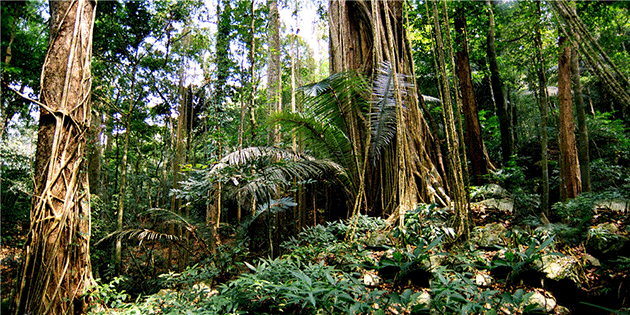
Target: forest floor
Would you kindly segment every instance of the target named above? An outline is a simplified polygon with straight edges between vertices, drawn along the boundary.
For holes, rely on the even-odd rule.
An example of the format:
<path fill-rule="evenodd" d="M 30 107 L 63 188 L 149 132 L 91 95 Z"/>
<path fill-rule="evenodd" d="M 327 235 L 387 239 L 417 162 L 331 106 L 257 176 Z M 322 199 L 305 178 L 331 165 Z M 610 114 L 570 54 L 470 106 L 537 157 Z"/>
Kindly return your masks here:
<path fill-rule="evenodd" d="M 20 264 L 21 260 L 21 255 L 28 231 L 28 223 L 22 222 L 2 222 L 0 228 L 1 232 L 0 255 L 0 281 L 2 308 L 0 313 L 6 314 L 11 303 L 15 288 L 15 282 L 19 275 Z"/>
<path fill-rule="evenodd" d="M 432 218 L 411 222 L 406 233 L 406 246 L 392 244 L 392 229 L 387 234 L 369 230 L 370 222 L 358 227 L 359 245 L 339 245 L 342 241 L 326 239 L 325 233 L 341 233 L 339 228 L 332 225 L 307 233 L 286 248 L 291 252 L 284 256 L 284 260 L 303 259 L 303 264 L 297 263 L 299 271 L 291 271 L 290 275 L 304 275 L 308 281 L 316 281 L 316 276 L 307 271 L 306 261 L 335 269 L 326 271 L 336 279 L 340 278 L 340 270 L 359 270 L 357 278 L 365 287 L 360 295 L 375 309 L 368 312 L 377 314 L 380 298 L 365 298 L 376 291 L 386 295 L 395 292 L 400 305 L 405 304 L 403 297 L 416 299 L 405 307 L 381 307 L 385 314 L 445 314 L 465 312 L 469 314 L 627 314 L 630 307 L 630 248 L 629 244 L 630 216 L 627 210 L 598 209 L 586 226 L 587 231 L 576 232 L 566 225 L 552 225 L 532 224 L 525 218 L 514 215 L 510 201 L 489 199 L 472 204 L 474 226 L 470 240 L 465 246 L 425 241 L 414 243 L 414 237 L 430 239 L 427 234 L 444 235 L 444 231 L 437 223 L 439 219 Z M 232 287 L 250 287 L 255 283 L 273 283 L 274 276 L 265 273 L 281 273 L 294 267 L 294 263 L 277 260 L 257 260 L 251 255 L 239 257 L 245 262 L 231 261 L 225 265 L 241 266 L 219 280 L 221 267 L 213 263 L 213 273 L 197 265 L 186 271 L 196 271 L 191 278 L 171 281 L 171 288 L 183 291 L 202 285 L 208 298 L 232 294 L 229 299 L 236 299 Z M 21 223 L 3 222 L 0 254 L 2 278 L 2 314 L 8 310 L 19 271 L 20 257 L 27 231 Z M 251 296 L 239 291 L 238 296 L 253 299 L 248 313 L 316 313 L 308 303 L 308 298 L 291 307 L 290 298 L 266 297 L 260 291 Z M 157 295 L 145 301 L 152 301 L 151 312 L 165 313 L 175 305 L 183 305 L 164 298 L 178 291 L 163 288 Z M 121 308 L 121 303 L 109 297 L 104 303 L 114 306 L 105 313 L 129 310 L 131 303 Z M 431 306 L 431 310 L 415 307 L 425 298 Z M 501 296 L 494 313 L 489 312 L 490 305 Z M 326 304 L 315 296 L 312 306 Z M 553 242 L 547 242 L 544 235 L 555 234 Z M 106 286 L 110 295 L 115 295 L 113 286 Z M 299 288 L 288 296 L 300 296 Z M 269 305 L 271 300 L 285 306 Z M 449 215 L 448 211 L 440 213 L 444 219 Z M 200 310 L 190 305 L 193 314 Z M 254 280 L 242 278 L 249 273 Z M 204 272 L 214 280 L 204 279 Z M 343 282 L 334 285 L 343 289 Z M 290 287 L 294 282 L 281 284 Z M 276 291 L 279 284 L 273 284 Z"/>

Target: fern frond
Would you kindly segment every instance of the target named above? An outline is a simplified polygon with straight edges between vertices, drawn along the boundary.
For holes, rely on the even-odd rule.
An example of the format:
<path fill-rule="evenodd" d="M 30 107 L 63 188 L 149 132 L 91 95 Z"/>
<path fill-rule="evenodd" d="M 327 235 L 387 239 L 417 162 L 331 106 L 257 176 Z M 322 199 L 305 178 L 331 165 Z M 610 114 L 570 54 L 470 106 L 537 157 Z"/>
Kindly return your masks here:
<path fill-rule="evenodd" d="M 162 239 L 171 240 L 179 240 L 178 236 L 168 233 L 159 232 L 151 229 L 141 228 L 129 228 L 121 231 L 117 231 L 110 233 L 95 243 L 93 246 L 97 246 L 101 243 L 108 240 L 113 239 L 137 239 L 141 241 L 148 240 L 158 240 Z"/>

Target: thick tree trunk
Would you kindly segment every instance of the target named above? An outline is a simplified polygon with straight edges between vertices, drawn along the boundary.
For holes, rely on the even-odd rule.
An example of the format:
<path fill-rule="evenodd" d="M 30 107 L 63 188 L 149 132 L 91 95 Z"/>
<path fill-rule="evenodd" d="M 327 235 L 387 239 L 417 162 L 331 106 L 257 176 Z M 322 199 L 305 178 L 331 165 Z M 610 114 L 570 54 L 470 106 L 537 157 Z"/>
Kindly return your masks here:
<path fill-rule="evenodd" d="M 492 91 L 499 121 L 501 133 L 501 143 L 503 163 L 507 163 L 512 155 L 513 149 L 513 136 L 511 135 L 512 129 L 510 116 L 508 111 L 508 107 L 504 93 L 503 84 L 500 77 L 499 66 L 497 60 L 497 56 L 495 44 L 495 26 L 494 15 L 492 9 L 492 4 L 490 0 L 487 1 L 488 11 L 488 18 L 489 22 L 488 26 L 487 43 L 487 55 L 489 68 L 491 76 L 491 81 Z"/>
<path fill-rule="evenodd" d="M 463 10 L 460 8 L 457 12 L 455 20 L 455 29 L 458 35 L 456 38 L 456 44 L 457 50 L 456 54 L 457 68 L 457 74 L 461 91 L 463 104 L 463 112 L 465 120 L 465 139 L 468 156 L 471 161 L 473 180 L 474 184 L 479 185 L 484 182 L 484 178 L 492 167 L 481 135 L 481 130 L 472 82 L 469 58 L 468 43 L 466 25 L 466 19 Z"/>
<path fill-rule="evenodd" d="M 562 35 L 559 40 L 559 44 L 560 52 L 558 62 L 558 92 L 559 114 L 559 139 L 561 158 L 560 166 L 561 170 L 561 174 L 560 193 L 562 200 L 573 199 L 581 192 L 581 179 L 575 137 L 575 132 L 571 96 L 571 46 L 566 37 Z"/>
<path fill-rule="evenodd" d="M 49 48 L 43 68 L 40 101 L 40 120 L 36 155 L 34 196 L 31 214 L 31 227 L 24 250 L 24 261 L 16 297 L 15 314 L 79 314 L 86 310 L 87 302 L 83 294 L 86 288 L 94 284 L 89 253 L 90 227 L 90 198 L 85 156 L 88 131 L 90 124 L 90 100 L 91 74 L 90 67 L 95 6 L 95 1 L 50 1 L 51 27 Z"/>
<path fill-rule="evenodd" d="M 425 120 L 419 108 L 416 90 L 412 88 L 401 94 L 403 87 L 397 87 L 396 99 L 398 104 L 404 103 L 407 107 L 398 109 L 396 145 L 386 151 L 375 167 L 363 164 L 361 184 L 365 189 L 366 205 L 382 215 L 403 214 L 406 210 L 413 209 L 418 201 L 429 203 L 435 202 L 443 204 L 449 201 L 442 187 L 442 178 L 430 156 L 438 143 L 432 138 Z M 412 75 L 412 63 L 411 52 L 404 27 L 403 10 L 403 3 L 399 1 L 343 1 L 331 0 L 329 6 L 330 30 L 330 70 L 334 73 L 352 69 L 371 76 L 381 62 L 387 61 L 391 63 L 396 74 Z M 367 136 L 363 127 L 361 118 L 357 117 L 351 124 L 350 137 L 359 156 L 364 157 Z M 394 213 L 394 209 L 401 210 Z"/>

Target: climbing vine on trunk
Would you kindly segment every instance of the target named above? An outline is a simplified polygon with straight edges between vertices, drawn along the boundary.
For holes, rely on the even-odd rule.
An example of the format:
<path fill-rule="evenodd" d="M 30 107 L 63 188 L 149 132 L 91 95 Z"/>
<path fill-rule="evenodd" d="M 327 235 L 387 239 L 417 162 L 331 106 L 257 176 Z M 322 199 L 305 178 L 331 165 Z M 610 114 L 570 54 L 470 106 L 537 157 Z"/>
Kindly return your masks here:
<path fill-rule="evenodd" d="M 71 314 L 82 313 L 88 304 L 83 295 L 85 289 L 94 284 L 89 253 L 90 225 L 90 196 L 85 155 L 90 118 L 91 58 L 92 34 L 96 2 L 79 0 L 75 1 L 50 1 L 51 25 L 49 48 L 43 67 L 40 101 L 40 115 L 35 172 L 35 191 L 31 213 L 31 227 L 25 247 L 23 269 L 17 292 L 15 314 Z"/>

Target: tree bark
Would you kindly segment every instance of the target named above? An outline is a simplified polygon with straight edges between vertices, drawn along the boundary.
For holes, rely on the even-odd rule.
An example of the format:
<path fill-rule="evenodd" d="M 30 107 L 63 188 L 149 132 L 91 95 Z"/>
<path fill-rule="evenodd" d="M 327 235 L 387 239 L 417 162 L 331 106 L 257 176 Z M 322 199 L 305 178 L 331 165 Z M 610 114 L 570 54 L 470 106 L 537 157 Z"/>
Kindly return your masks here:
<path fill-rule="evenodd" d="M 630 104 L 630 93 L 627 92 L 630 88 L 630 81 L 627 76 L 622 73 L 593 36 L 586 28 L 583 23 L 577 15 L 572 2 L 564 0 L 552 1 L 550 3 L 564 23 L 560 25 L 566 34 L 580 39 L 574 42 L 579 46 L 580 52 L 599 79 L 603 81 L 603 85 L 612 95 L 619 105 L 619 109 L 624 117 L 627 117 L 629 111 L 627 109 Z"/>
<path fill-rule="evenodd" d="M 397 214 L 403 216 L 406 210 L 413 209 L 418 201 L 444 204 L 450 201 L 443 188 L 442 179 L 431 156 L 438 142 L 432 138 L 425 120 L 419 108 L 417 94 L 415 87 L 401 94 L 403 87 L 397 87 L 397 103 L 406 105 L 404 110 L 400 105 L 397 114 L 397 133 L 394 145 L 389 148 L 375 166 L 365 166 L 362 182 L 365 186 L 366 203 L 374 212 L 383 215 Z M 404 27 L 403 10 L 403 3 L 399 1 L 343 1 L 331 0 L 329 6 L 330 28 L 330 64 L 331 74 L 352 69 L 369 76 L 373 74 L 380 63 L 386 61 L 390 62 L 395 73 L 403 75 L 412 75 L 412 63 L 411 52 Z M 349 124 L 355 126 L 350 132 L 350 137 L 356 151 L 363 159 L 368 137 L 363 130 L 361 118 L 357 118 Z"/>
<path fill-rule="evenodd" d="M 469 233 L 469 226 L 467 202 L 467 196 L 465 192 L 465 187 L 461 162 L 459 155 L 458 135 L 455 126 L 455 121 L 452 101 L 450 93 L 450 85 L 448 81 L 448 75 L 446 63 L 445 50 L 439 16 L 436 1 L 432 1 L 434 24 L 434 29 L 437 57 L 439 68 L 440 81 L 442 90 L 443 107 L 443 117 L 444 121 L 447 145 L 447 158 L 448 172 L 447 176 L 454 203 L 455 219 L 454 225 L 456 233 L 459 237 L 467 238 Z M 448 23 L 448 18 L 444 15 L 444 23 Z M 448 33 L 448 27 L 445 28 Z"/>
<path fill-rule="evenodd" d="M 563 201 L 577 197 L 581 191 L 581 185 L 580 172 L 576 146 L 571 95 L 571 46 L 566 37 L 562 35 L 559 40 L 559 44 L 560 52 L 558 60 L 558 92 L 559 114 L 559 139 L 561 158 L 560 169 L 561 167 L 561 175 L 560 194 Z"/>
<path fill-rule="evenodd" d="M 471 76 L 465 14 L 461 7 L 457 12 L 455 19 L 455 29 L 457 33 L 456 40 L 457 52 L 456 50 L 457 71 L 463 104 L 463 110 L 465 121 L 465 141 L 468 155 L 471 161 L 473 180 L 474 185 L 479 185 L 483 183 L 485 176 L 489 174 L 489 170 L 492 168 L 481 134 L 481 130 Z"/>
<path fill-rule="evenodd" d="M 91 188 L 91 194 L 100 196 L 101 178 L 101 162 L 102 150 L 101 143 L 102 121 L 102 114 L 97 112 L 92 112 L 92 123 L 90 129 L 90 133 L 88 151 L 88 169 L 89 185 Z"/>
<path fill-rule="evenodd" d="M 88 130 L 90 125 L 90 105 L 92 33 L 95 15 L 95 1 L 50 1 L 51 25 L 49 48 L 42 71 L 40 118 L 36 156 L 34 197 L 31 212 L 31 225 L 24 251 L 24 260 L 16 297 L 15 314 L 79 314 L 86 310 L 88 302 L 83 294 L 87 288 L 94 284 L 89 253 L 90 227 L 90 198 L 85 156 Z"/>
<path fill-rule="evenodd" d="M 278 7 L 278 0 L 268 0 L 269 14 L 269 26 L 268 30 L 269 46 L 267 82 L 267 96 L 268 112 L 282 111 L 281 76 L 280 51 L 281 51 L 280 42 L 280 25 Z M 268 138 L 268 142 L 270 145 L 280 143 L 280 133 L 278 127 L 274 127 L 274 130 L 269 130 Z"/>
<path fill-rule="evenodd" d="M 489 25 L 488 23 L 487 46 L 487 55 L 489 68 L 491 76 L 491 82 L 493 97 L 496 106 L 501 132 L 501 143 L 503 163 L 508 163 L 513 152 L 513 137 L 511 133 L 512 128 L 502 81 L 500 77 L 499 66 L 497 60 L 497 56 L 495 44 L 495 30 L 496 26 L 492 9 L 492 2 L 487 0 Z"/>
<path fill-rule="evenodd" d="M 589 142 L 588 131 L 586 121 L 586 105 L 583 98 L 582 91 L 583 91 L 580 79 L 579 64 L 578 45 L 574 44 L 571 50 L 571 66 L 573 86 L 573 92 L 577 116 L 578 128 L 578 155 L 582 185 L 582 191 L 587 192 L 591 191 L 590 171 Z M 574 39 L 579 41 L 579 38 Z"/>
<path fill-rule="evenodd" d="M 541 132 L 541 167 L 542 171 L 541 176 L 542 181 L 541 204 L 541 208 L 544 215 L 548 217 L 549 215 L 549 183 L 548 160 L 548 156 L 547 152 L 548 148 L 548 136 L 547 132 L 548 110 L 548 104 L 547 81 L 545 73 L 545 64 L 542 52 L 543 48 L 539 21 L 536 21 L 536 27 L 534 40 L 536 48 L 537 74 L 538 78 L 538 104 L 541 117 L 540 134 Z M 538 19 L 542 19 L 542 12 L 540 6 L 540 2 L 537 2 L 537 15 Z"/>

